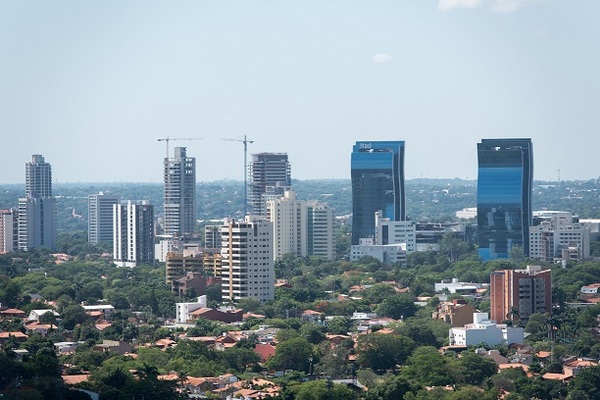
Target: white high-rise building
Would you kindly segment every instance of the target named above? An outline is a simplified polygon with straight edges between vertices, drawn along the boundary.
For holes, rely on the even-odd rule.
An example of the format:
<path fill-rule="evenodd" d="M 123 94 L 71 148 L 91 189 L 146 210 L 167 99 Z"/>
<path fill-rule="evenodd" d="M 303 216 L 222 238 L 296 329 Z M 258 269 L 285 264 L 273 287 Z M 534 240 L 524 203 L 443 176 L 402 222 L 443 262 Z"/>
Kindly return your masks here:
<path fill-rule="evenodd" d="M 44 247 L 54 250 L 56 243 L 56 204 L 55 199 L 52 194 L 52 169 L 50 164 L 45 161 L 43 156 L 39 155 L 33 155 L 31 163 L 26 163 L 26 197 L 19 199 L 18 214 L 18 249 L 25 250 Z"/>
<path fill-rule="evenodd" d="M 114 217 L 113 210 L 113 205 L 118 204 L 120 200 L 118 196 L 107 193 L 99 192 L 101 193 L 90 195 L 88 197 L 88 243 L 95 244 L 102 242 L 112 243 L 114 234 L 113 229 L 113 221 Z"/>
<path fill-rule="evenodd" d="M 333 230 L 335 218 L 332 209 L 325 203 L 320 203 L 315 200 L 298 200 L 294 191 L 288 188 L 282 197 L 268 200 L 266 204 L 266 214 L 267 220 L 273 223 L 273 256 L 275 260 L 285 254 L 292 253 L 298 256 L 316 255 L 329 259 L 334 259 L 334 237 Z"/>
<path fill-rule="evenodd" d="M 272 224 L 254 217 L 246 216 L 245 220 L 241 222 L 231 220 L 221 227 L 222 238 L 221 263 L 222 296 L 223 300 L 235 301 L 247 297 L 253 298 L 263 301 L 274 300 L 275 275 L 272 248 Z"/>
<path fill-rule="evenodd" d="M 141 201 L 130 201 L 123 203 L 113 205 L 113 211 L 114 215 L 113 220 L 114 229 L 113 248 L 113 260 L 117 266 L 126 267 L 133 267 L 142 263 L 153 264 L 155 260 L 154 251 L 154 210 L 147 200 Z"/>
<path fill-rule="evenodd" d="M 267 220 L 272 223 L 273 229 L 273 258 L 276 259 L 285 254 L 292 253 L 302 257 L 308 254 L 307 238 L 307 212 L 306 201 L 298 200 L 293 190 L 288 190 L 279 199 L 267 201 Z"/>
<path fill-rule="evenodd" d="M 334 237 L 335 216 L 334 211 L 327 203 L 321 203 L 315 200 L 308 200 L 307 205 L 308 241 L 307 239 L 308 249 L 308 254 L 325 258 L 329 260 L 333 260 L 335 256 Z"/>
<path fill-rule="evenodd" d="M 18 246 L 18 215 L 16 209 L 11 209 L 7 210 L 0 210 L 0 254 L 10 252 L 16 250 Z"/>
<path fill-rule="evenodd" d="M 174 157 L 164 159 L 164 220 L 163 233 L 177 237 L 192 235 L 195 233 L 196 211 L 196 160 L 192 157 L 187 157 L 186 152 L 186 147 L 174 147 Z"/>
<path fill-rule="evenodd" d="M 547 211 L 541 212 L 533 212 L 534 220 L 540 221 L 539 225 L 530 226 L 529 233 L 530 237 L 529 244 L 529 258 L 534 259 L 551 262 L 556 260 L 575 261 L 586 259 L 590 257 L 590 228 L 588 224 L 582 223 L 569 212 Z"/>

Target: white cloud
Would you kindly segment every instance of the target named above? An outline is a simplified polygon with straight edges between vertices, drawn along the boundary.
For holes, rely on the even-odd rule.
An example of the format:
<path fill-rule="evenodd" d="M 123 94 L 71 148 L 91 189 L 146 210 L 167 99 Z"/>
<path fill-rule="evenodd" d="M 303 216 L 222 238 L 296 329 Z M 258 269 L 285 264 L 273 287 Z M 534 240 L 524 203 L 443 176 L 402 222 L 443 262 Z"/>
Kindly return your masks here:
<path fill-rule="evenodd" d="M 378 64 L 385 63 L 389 62 L 393 60 L 393 58 L 391 55 L 384 53 L 378 53 L 373 56 L 373 63 Z"/>
<path fill-rule="evenodd" d="M 546 0 L 494 0 L 494 1 L 491 7 L 493 12 L 504 13 L 509 13 L 514 12 L 521 8 L 533 4 L 542 2 Z"/>
<path fill-rule="evenodd" d="M 456 8 L 477 8 L 483 4 L 483 0 L 438 0 L 438 9 L 442 11 L 447 11 Z"/>
<path fill-rule="evenodd" d="M 473 9 L 482 7 L 497 13 L 509 13 L 514 12 L 526 6 L 546 1 L 544 0 L 438 0 L 438 9 L 442 11 L 449 11 L 453 9 L 460 8 Z"/>

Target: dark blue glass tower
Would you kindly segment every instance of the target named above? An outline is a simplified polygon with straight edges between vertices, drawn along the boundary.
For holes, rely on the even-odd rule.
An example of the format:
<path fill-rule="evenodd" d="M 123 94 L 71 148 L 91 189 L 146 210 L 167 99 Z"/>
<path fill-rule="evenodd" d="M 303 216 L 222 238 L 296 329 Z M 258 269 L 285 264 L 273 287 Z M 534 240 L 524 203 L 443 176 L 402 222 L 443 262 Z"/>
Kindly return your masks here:
<path fill-rule="evenodd" d="M 359 239 L 373 237 L 375 232 L 375 212 L 381 209 L 384 218 L 388 218 L 393 221 L 405 221 L 404 158 L 404 141 L 358 141 L 353 147 L 351 158 L 352 197 L 353 201 L 352 244 L 359 244 Z"/>
<path fill-rule="evenodd" d="M 499 258 L 508 258 L 514 245 L 522 248 L 525 254 L 529 254 L 529 228 L 532 222 L 531 192 L 533 180 L 533 153 L 531 139 L 483 139 L 478 145 L 478 175 L 477 198 L 477 213 L 479 256 L 484 260 Z"/>

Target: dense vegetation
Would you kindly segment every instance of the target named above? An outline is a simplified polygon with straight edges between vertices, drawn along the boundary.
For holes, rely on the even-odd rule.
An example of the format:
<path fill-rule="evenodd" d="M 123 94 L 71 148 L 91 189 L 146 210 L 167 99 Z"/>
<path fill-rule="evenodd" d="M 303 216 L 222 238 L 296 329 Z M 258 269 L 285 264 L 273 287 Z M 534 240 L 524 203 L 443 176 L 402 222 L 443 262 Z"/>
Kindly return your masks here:
<path fill-rule="evenodd" d="M 496 364 L 470 350 L 458 356 L 452 352 L 440 353 L 437 348 L 447 343 L 448 324 L 430 317 L 439 300 L 433 298 L 424 306 L 415 306 L 415 296 L 432 296 L 434 283 L 446 278 L 487 282 L 491 270 L 523 267 L 528 261 L 520 259 L 480 262 L 471 247 L 449 236 L 444 238 L 440 251 L 411 254 L 408 267 L 384 265 L 371 257 L 354 262 L 283 256 L 276 264 L 277 277 L 289 280 L 291 287 L 277 288 L 275 301 L 264 304 L 249 298 L 240 302 L 239 307 L 267 316 L 265 320 L 248 319 L 241 329 L 256 329 L 261 323 L 278 328 L 276 355 L 265 364 L 260 364 L 251 339 L 220 352 L 199 342 L 178 339 L 182 331 L 166 329 L 162 322 L 173 317 L 176 298 L 164 283 L 163 266 L 143 266 L 133 269 L 116 268 L 110 262 L 82 248 L 76 260 L 56 265 L 46 251 L 0 255 L 0 303 L 25 310 L 48 307 L 42 300 L 54 300 L 61 317 L 57 328 L 46 337 L 33 334 L 23 343 L 11 340 L 3 343 L 0 363 L 6 370 L 0 383 L 0 390 L 22 394 L 14 385 L 16 381 L 31 393 L 46 393 L 46 387 L 52 386 L 53 394 L 35 398 L 55 398 L 58 390 L 64 398 L 78 398 L 56 380 L 60 365 L 67 365 L 70 373 L 91 371 L 90 378 L 85 388 L 104 392 L 103 398 L 129 398 L 145 393 L 146 398 L 178 398 L 172 384 L 157 380 L 158 375 L 174 371 L 181 376 L 212 376 L 230 372 L 247 379 L 270 370 L 296 370 L 278 379 L 284 399 L 353 399 L 365 396 L 369 399 L 495 399 L 504 391 L 509 391 L 511 399 L 595 398 L 600 366 L 587 369 L 568 384 L 540 378 L 544 372 L 561 372 L 560 361 L 569 355 L 597 359 L 600 355 L 600 340 L 595 332 L 600 306 L 572 310 L 565 303 L 577 300 L 582 285 L 596 282 L 600 272 L 600 262 L 573 263 L 566 266 L 545 265 L 553 269 L 555 309 L 553 315 L 534 315 L 526 327 L 528 343 L 538 350 L 553 350 L 555 363 L 534 360 L 532 377 L 518 369 L 496 373 Z M 325 339 L 326 334 L 346 335 L 356 326 L 350 318 L 356 310 L 404 320 L 388 326 L 392 333 L 361 335 L 355 343 L 349 337 L 333 348 Z M 92 351 L 94 344 L 106 339 L 151 343 L 164 337 L 179 340 L 177 346 L 164 351 L 151 347 L 138 349 L 135 358 Z M 110 318 L 111 326 L 99 332 L 80 306 L 81 302 L 96 304 L 104 299 L 118 309 Z M 330 387 L 326 380 L 303 382 L 307 375 L 336 379 L 356 377 L 371 390 L 361 394 L 337 384 Z M 201 319 L 187 334 L 193 336 L 217 335 L 236 328 Z M 74 354 L 57 357 L 51 344 L 68 339 L 85 342 Z M 314 309 L 334 318 L 325 325 L 301 320 L 302 310 Z M 13 360 L 2 363 L 14 348 L 26 348 L 31 354 L 22 362 Z M 25 330 L 20 320 L 7 320 L 0 327 L 4 331 Z M 485 312 L 489 306 L 488 300 L 467 298 L 469 302 Z M 210 293 L 211 303 L 215 305 L 220 301 L 218 288 Z M 64 243 L 78 243 L 77 234 L 70 238 L 64 233 Z M 425 388 L 453 385 L 454 391 Z M 352 295 L 347 301 L 336 301 L 338 295 Z M 510 355 L 511 349 L 498 347 L 502 355 Z M 397 287 L 408 287 L 410 292 L 398 294 Z M 349 361 L 352 354 L 358 354 L 356 361 Z M 37 295 L 42 296 L 39 301 L 30 301 Z"/>
<path fill-rule="evenodd" d="M 464 208 L 476 206 L 476 182 L 456 179 L 415 179 L 406 182 L 407 215 L 414 221 L 450 221 L 455 219 L 455 212 Z M 162 185 L 157 183 L 138 183 L 134 185 L 125 183 L 76 183 L 71 184 L 55 184 L 53 190 L 57 197 L 58 223 L 59 232 L 85 231 L 87 227 L 87 196 L 102 191 L 118 194 L 122 200 L 149 199 L 155 206 L 156 214 L 161 214 L 163 201 Z M 584 218 L 600 218 L 599 193 L 599 184 L 597 180 L 588 181 L 537 182 L 533 189 L 533 209 L 567 210 Z M 197 184 L 197 219 L 206 220 L 228 217 L 240 217 L 243 209 L 243 187 L 241 182 L 233 181 L 216 181 Z M 293 187 L 300 199 L 316 199 L 327 203 L 334 208 L 337 216 L 352 214 L 351 184 L 349 180 L 293 180 Z M 16 207 L 18 200 L 24 193 L 24 185 L 5 185 L 0 185 L 0 209 Z"/>

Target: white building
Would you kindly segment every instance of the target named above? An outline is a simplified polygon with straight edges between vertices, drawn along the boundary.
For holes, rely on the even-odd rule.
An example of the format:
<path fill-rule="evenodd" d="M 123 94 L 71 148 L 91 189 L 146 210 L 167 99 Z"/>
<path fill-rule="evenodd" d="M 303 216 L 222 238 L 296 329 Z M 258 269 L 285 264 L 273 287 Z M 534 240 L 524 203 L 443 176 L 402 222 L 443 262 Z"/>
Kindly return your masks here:
<path fill-rule="evenodd" d="M 470 294 L 476 294 L 477 289 L 490 285 L 486 284 L 469 282 L 459 282 L 457 278 L 454 278 L 450 280 L 443 280 L 439 283 L 434 284 L 436 293 L 447 289 L 449 293 Z"/>
<path fill-rule="evenodd" d="M 7 210 L 0 210 L 0 254 L 10 252 L 16 250 L 18 246 L 18 214 L 16 209 L 11 209 Z"/>
<path fill-rule="evenodd" d="M 267 211 L 266 214 L 267 220 L 272 223 L 273 231 L 273 258 L 276 259 L 285 254 L 292 253 L 302 257 L 308 255 L 307 236 L 307 212 L 306 201 L 297 199 L 294 190 L 286 190 L 283 197 L 276 199 L 268 200 L 266 204 Z"/>
<path fill-rule="evenodd" d="M 222 237 L 221 260 L 222 298 L 230 300 L 237 300 L 247 297 L 255 298 L 261 301 L 274 300 L 275 275 L 274 270 L 273 254 L 272 223 L 261 220 L 257 217 L 246 216 L 244 222 L 239 222 L 232 220 L 221 228 Z"/>
<path fill-rule="evenodd" d="M 359 241 L 359 245 L 352 245 L 350 259 L 352 261 L 356 261 L 362 257 L 367 256 L 373 257 L 386 264 L 391 265 L 399 262 L 406 266 L 407 260 L 406 244 L 404 243 L 381 245 L 374 244 L 373 239 L 367 238 L 361 238 Z"/>
<path fill-rule="evenodd" d="M 315 200 L 298 200 L 294 191 L 288 188 L 281 197 L 271 198 L 266 202 L 266 212 L 267 220 L 273 224 L 273 254 L 274 260 L 285 254 L 291 253 L 301 256 L 314 255 L 330 259 L 334 259 L 334 227 L 335 219 L 333 211 L 326 203 L 320 203 Z"/>
<path fill-rule="evenodd" d="M 587 224 L 581 223 L 569 212 L 547 211 L 542 212 L 534 212 L 534 218 L 540 221 L 539 225 L 530 226 L 529 255 L 530 258 L 550 262 L 559 260 L 570 261 L 579 261 L 590 257 L 590 228 Z"/>
<path fill-rule="evenodd" d="M 388 218 L 382 218 L 383 213 L 379 211 L 375 213 L 375 237 L 374 244 L 379 245 L 405 244 L 405 250 L 408 255 L 416 251 L 416 226 L 414 222 L 410 221 L 392 221 Z"/>
<path fill-rule="evenodd" d="M 321 203 L 315 200 L 307 200 L 307 207 L 308 238 L 307 242 L 309 255 L 319 256 L 329 260 L 333 260 L 335 256 L 334 239 L 334 228 L 336 221 L 334 211 L 327 203 Z"/>
<path fill-rule="evenodd" d="M 198 309 L 205 308 L 207 307 L 207 301 L 206 294 L 198 297 L 196 302 L 176 303 L 176 323 L 187 323 L 190 319 L 190 313 Z"/>
<path fill-rule="evenodd" d="M 163 233 L 169 235 L 174 235 L 175 237 L 194 234 L 196 221 L 195 217 L 196 211 L 196 169 L 195 158 L 186 156 L 186 147 L 174 147 L 174 157 L 170 158 L 165 158 L 163 163 L 164 171 L 164 206 Z"/>
<path fill-rule="evenodd" d="M 464 327 L 449 328 L 449 345 L 454 346 L 473 346 L 484 343 L 491 347 L 498 345 L 523 344 L 524 333 L 522 327 L 510 327 L 505 324 L 498 324 L 494 321 L 488 320 L 488 313 L 473 313 L 473 323 L 465 325 Z"/>
<path fill-rule="evenodd" d="M 114 214 L 113 213 L 113 205 L 118 204 L 120 200 L 118 196 L 107 193 L 99 192 L 101 193 L 90 195 L 88 197 L 88 243 L 95 244 L 102 242 L 112 243 L 114 238 L 113 225 Z"/>
<path fill-rule="evenodd" d="M 31 163 L 26 163 L 26 197 L 19 199 L 18 212 L 18 249 L 25 250 L 43 247 L 51 249 L 54 249 L 56 244 L 56 204 L 55 199 L 52 194 L 52 168 L 50 164 L 45 161 L 43 156 L 39 155 L 33 155 Z"/>
<path fill-rule="evenodd" d="M 117 266 L 126 267 L 134 267 L 141 263 L 153 264 L 155 260 L 154 250 L 154 210 L 147 200 L 139 201 L 130 201 L 123 203 L 113 205 L 114 213 L 113 221 L 114 227 L 113 252 L 113 260 Z"/>

